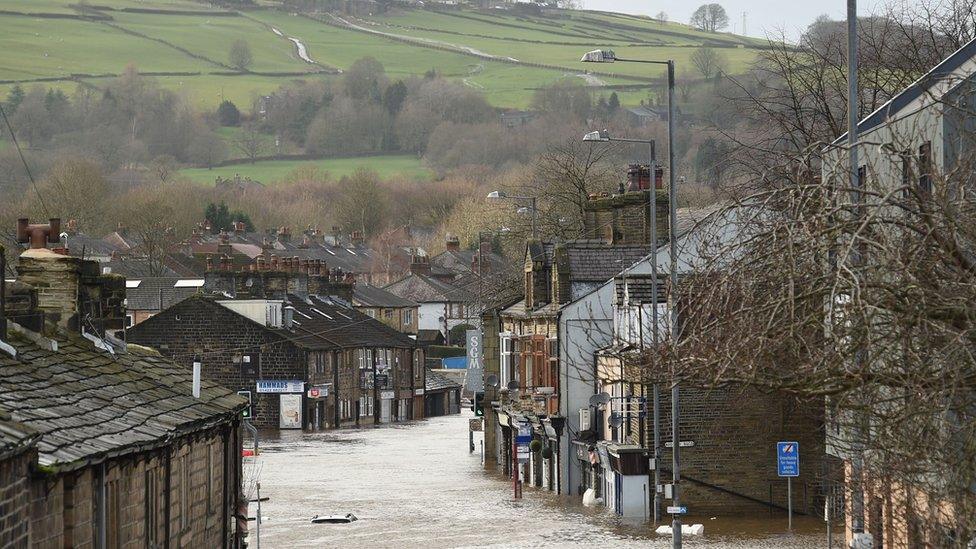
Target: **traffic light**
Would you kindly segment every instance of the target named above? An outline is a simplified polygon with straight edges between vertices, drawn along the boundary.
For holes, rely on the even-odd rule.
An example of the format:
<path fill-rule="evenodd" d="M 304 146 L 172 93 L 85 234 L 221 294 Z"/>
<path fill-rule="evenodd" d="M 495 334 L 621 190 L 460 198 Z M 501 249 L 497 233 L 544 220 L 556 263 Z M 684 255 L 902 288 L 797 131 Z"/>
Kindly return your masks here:
<path fill-rule="evenodd" d="M 481 392 L 476 392 L 472 401 L 472 409 L 476 416 L 484 416 L 484 403 L 485 393 Z"/>
<path fill-rule="evenodd" d="M 240 390 L 236 393 L 243 397 L 247 400 L 247 405 L 242 412 L 242 419 L 251 419 L 253 416 L 253 405 L 251 396 L 252 394 L 250 390 Z"/>

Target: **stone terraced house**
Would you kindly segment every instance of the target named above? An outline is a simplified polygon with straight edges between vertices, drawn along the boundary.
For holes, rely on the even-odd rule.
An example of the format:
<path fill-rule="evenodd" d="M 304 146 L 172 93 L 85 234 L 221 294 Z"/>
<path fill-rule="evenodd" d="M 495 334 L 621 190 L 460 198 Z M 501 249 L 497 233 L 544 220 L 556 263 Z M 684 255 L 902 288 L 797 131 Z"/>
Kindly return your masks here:
<path fill-rule="evenodd" d="M 242 503 L 241 468 L 241 415 L 246 403 L 234 393 L 206 380 L 196 389 L 188 371 L 150 349 L 128 345 L 109 334 L 123 325 L 124 278 L 101 274 L 96 262 L 62 255 L 41 247 L 50 239 L 50 226 L 24 224 L 24 236 L 33 236 L 32 247 L 21 255 L 16 270 L 19 282 L 0 286 L 0 547 L 241 547 L 245 531 L 234 517 Z"/>

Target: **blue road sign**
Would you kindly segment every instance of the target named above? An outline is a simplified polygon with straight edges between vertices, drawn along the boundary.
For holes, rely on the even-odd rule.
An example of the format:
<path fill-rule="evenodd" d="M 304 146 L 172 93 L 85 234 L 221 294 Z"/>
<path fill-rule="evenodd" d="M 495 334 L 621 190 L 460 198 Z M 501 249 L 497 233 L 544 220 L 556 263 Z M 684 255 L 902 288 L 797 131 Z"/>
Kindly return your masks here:
<path fill-rule="evenodd" d="M 532 438 L 532 428 L 531 424 L 527 423 L 521 423 L 518 428 L 516 439 L 516 443 L 522 445 L 522 444 L 527 445 L 531 442 Z"/>
<path fill-rule="evenodd" d="M 783 477 L 799 477 L 799 446 L 797 442 L 793 441 L 787 442 L 777 442 L 777 458 L 778 476 Z"/>

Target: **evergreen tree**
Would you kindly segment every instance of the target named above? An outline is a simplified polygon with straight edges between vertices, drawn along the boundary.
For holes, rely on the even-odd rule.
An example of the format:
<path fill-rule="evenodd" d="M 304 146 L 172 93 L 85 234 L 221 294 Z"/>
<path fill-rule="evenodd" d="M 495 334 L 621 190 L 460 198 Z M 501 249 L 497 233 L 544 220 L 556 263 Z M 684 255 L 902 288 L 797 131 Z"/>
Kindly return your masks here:
<path fill-rule="evenodd" d="M 221 126 L 238 126 L 240 123 L 240 112 L 234 103 L 228 100 L 224 100 L 220 104 L 217 110 L 217 114 L 218 120 Z"/>
<path fill-rule="evenodd" d="M 15 84 L 10 90 L 7 97 L 7 102 L 8 114 L 12 114 L 19 106 L 23 101 L 25 97 L 25 93 L 23 89 L 19 84 Z"/>

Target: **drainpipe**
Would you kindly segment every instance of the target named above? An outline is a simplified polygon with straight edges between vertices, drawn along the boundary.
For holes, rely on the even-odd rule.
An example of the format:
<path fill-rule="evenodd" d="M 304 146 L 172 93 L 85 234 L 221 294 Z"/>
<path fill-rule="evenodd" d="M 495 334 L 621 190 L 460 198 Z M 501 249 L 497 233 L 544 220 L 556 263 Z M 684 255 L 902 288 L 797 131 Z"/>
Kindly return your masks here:
<path fill-rule="evenodd" d="M 339 395 L 339 369 L 340 351 L 333 351 L 333 389 L 334 401 L 333 428 L 339 428 L 341 420 L 341 411 L 340 407 L 341 403 Z"/>

